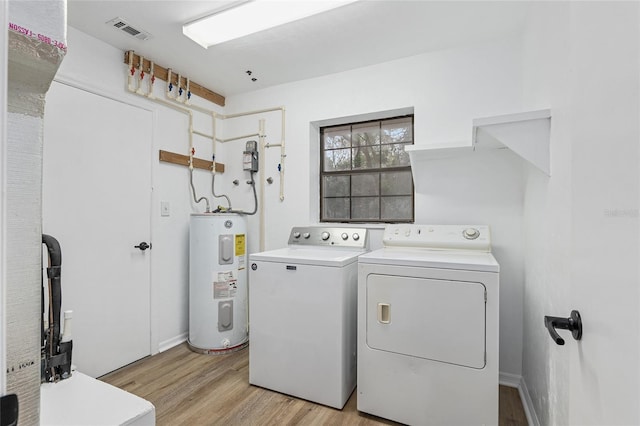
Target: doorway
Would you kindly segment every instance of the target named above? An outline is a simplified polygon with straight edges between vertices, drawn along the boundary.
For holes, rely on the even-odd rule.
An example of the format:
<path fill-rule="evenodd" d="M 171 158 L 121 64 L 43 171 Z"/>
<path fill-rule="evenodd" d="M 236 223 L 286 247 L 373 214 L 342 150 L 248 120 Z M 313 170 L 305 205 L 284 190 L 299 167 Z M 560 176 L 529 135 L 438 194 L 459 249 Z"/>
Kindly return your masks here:
<path fill-rule="evenodd" d="M 43 232 L 57 238 L 62 248 L 62 310 L 73 310 L 73 362 L 81 372 L 95 378 L 151 354 L 150 303 L 150 282 L 151 250 L 136 248 L 142 241 L 151 245 L 151 159 L 153 112 L 139 107 L 62 83 L 54 81 L 47 95 L 44 122 L 43 181 Z"/>

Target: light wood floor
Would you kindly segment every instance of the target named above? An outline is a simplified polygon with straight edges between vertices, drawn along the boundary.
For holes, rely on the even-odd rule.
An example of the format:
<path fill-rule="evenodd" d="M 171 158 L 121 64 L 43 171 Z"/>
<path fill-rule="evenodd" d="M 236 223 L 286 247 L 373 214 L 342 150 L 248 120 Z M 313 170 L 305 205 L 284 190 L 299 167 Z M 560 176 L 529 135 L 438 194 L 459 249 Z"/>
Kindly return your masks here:
<path fill-rule="evenodd" d="M 156 408 L 156 422 L 157 426 L 170 425 L 373 425 L 392 425 L 396 423 L 358 412 L 356 408 L 356 393 L 355 391 L 342 411 L 309 402 L 250 385 L 248 381 L 248 349 L 222 356 L 202 355 L 190 351 L 185 343 L 157 355 L 146 358 L 102 377 L 101 380 L 128 391 L 153 403 Z M 517 389 L 500 386 L 500 426 L 523 426 L 527 424 Z"/>

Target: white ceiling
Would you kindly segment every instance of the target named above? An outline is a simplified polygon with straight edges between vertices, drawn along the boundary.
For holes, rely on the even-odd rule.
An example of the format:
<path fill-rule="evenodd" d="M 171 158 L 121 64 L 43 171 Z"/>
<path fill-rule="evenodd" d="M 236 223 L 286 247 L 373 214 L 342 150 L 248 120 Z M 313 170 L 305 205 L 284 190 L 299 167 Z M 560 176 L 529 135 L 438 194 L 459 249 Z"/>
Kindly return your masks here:
<path fill-rule="evenodd" d="M 82 0 L 68 0 L 68 24 L 123 51 L 132 50 L 165 67 L 169 68 L 218 93 L 227 96 L 275 85 L 343 71 L 435 50 L 483 42 L 521 31 L 528 7 L 527 1 L 434 1 L 364 0 L 312 17 L 204 49 L 182 34 L 182 25 L 228 5 L 232 1 Z M 145 41 L 137 40 L 105 23 L 116 17 L 124 18 L 131 26 L 150 32 L 153 37 Z M 247 69 L 253 72 L 250 78 L 246 73 Z"/>

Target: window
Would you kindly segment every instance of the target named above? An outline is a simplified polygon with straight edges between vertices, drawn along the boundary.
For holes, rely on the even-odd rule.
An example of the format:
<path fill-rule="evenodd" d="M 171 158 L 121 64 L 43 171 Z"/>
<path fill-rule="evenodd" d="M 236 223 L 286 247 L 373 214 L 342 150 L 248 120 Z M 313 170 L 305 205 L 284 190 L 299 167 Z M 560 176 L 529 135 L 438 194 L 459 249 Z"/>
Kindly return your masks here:
<path fill-rule="evenodd" d="M 321 160 L 320 187 L 321 204 L 320 215 L 320 222 L 414 222 L 414 209 L 413 184 L 408 153 L 405 152 L 405 146 L 413 143 L 413 115 L 320 128 L 320 156 Z"/>

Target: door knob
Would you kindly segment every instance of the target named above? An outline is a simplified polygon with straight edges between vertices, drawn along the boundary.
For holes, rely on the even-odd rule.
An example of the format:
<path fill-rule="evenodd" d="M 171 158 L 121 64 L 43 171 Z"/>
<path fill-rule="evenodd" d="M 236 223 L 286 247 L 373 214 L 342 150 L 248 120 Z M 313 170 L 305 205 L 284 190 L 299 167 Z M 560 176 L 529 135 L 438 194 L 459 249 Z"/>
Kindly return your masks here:
<path fill-rule="evenodd" d="M 142 242 L 138 244 L 140 245 L 135 245 L 134 248 L 137 248 L 141 250 L 141 251 L 145 251 L 146 249 L 150 249 L 151 247 L 151 245 L 145 242 Z"/>

